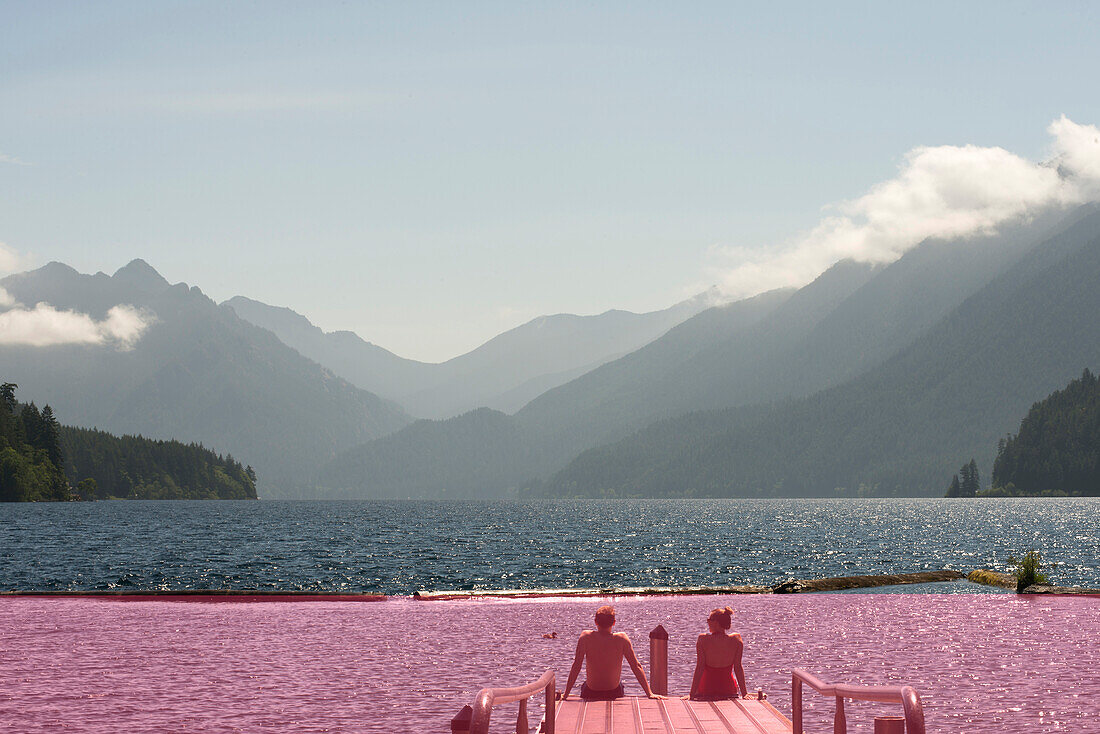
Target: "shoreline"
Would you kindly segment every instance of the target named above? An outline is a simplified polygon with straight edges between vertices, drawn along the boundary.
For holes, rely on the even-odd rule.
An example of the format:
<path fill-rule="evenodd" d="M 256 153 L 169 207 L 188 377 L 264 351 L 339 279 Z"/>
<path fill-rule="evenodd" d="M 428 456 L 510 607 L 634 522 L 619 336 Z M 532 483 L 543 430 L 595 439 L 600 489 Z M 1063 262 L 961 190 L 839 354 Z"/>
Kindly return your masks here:
<path fill-rule="evenodd" d="M 420 602 L 583 598 L 667 596 L 740 595 L 824 593 L 855 589 L 914 584 L 967 582 L 1000 588 L 1015 593 L 1015 577 L 986 569 L 976 569 L 966 573 L 948 569 L 910 573 L 865 575 L 788 580 L 772 586 L 748 585 L 706 587 L 631 587 L 418 591 L 410 595 L 392 595 L 372 593 L 277 590 L 201 589 L 67 590 L 0 590 L 0 598 L 30 597 L 51 598 L 95 598 L 124 601 L 222 601 L 245 602 L 279 601 L 298 602 L 325 601 L 378 602 L 403 599 Z M 1100 589 L 1077 587 L 1034 585 L 1023 590 L 1023 595 L 1068 595 L 1100 598 Z"/>

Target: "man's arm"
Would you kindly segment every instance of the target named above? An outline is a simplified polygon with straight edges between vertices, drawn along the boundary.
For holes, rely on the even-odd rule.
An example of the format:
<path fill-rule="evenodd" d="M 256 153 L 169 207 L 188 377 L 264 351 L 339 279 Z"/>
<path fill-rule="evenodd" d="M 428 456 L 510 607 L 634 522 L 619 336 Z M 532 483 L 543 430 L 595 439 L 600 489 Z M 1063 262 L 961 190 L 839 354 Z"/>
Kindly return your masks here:
<path fill-rule="evenodd" d="M 656 697 L 652 691 L 643 669 L 637 657 L 630 640 L 625 634 L 620 633 L 624 646 L 624 654 L 634 674 L 645 693 L 647 697 L 652 699 Z"/>
<path fill-rule="evenodd" d="M 562 701 L 567 698 L 579 674 L 586 651 L 586 636 L 583 632 L 578 640 L 573 663 L 569 674 L 567 683 L 562 696 Z"/>

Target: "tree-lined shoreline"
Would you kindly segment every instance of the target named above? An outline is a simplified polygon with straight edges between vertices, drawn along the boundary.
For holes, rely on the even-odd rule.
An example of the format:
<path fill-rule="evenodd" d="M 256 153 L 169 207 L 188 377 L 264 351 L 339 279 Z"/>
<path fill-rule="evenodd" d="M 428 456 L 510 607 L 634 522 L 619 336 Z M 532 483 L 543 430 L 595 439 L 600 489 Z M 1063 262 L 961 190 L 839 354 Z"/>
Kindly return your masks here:
<path fill-rule="evenodd" d="M 40 411 L 33 402 L 21 404 L 15 398 L 16 384 L 5 382 L 0 387 L 0 501 L 27 502 L 121 499 L 256 499 L 255 473 L 229 455 L 222 456 L 201 445 L 128 436 L 118 437 L 102 431 L 61 425 L 48 404 Z"/>

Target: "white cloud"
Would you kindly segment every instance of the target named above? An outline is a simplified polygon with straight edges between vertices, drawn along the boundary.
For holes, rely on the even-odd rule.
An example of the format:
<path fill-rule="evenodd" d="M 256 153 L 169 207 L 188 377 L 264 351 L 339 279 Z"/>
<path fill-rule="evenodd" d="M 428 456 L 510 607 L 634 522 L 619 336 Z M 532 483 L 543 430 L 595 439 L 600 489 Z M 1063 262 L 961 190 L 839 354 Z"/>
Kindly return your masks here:
<path fill-rule="evenodd" d="M 15 299 L 4 289 L 0 287 L 0 308 L 7 308 L 15 305 L 16 303 Z"/>
<path fill-rule="evenodd" d="M 14 307 L 0 314 L 0 345 L 17 345 L 41 347 L 68 344 L 111 345 L 122 350 L 130 349 L 155 319 L 130 305 L 117 305 L 109 310 L 105 319 L 98 321 L 87 314 L 65 310 L 59 310 L 42 301 L 31 308 L 16 304 L 9 294 L 0 289 L 0 301 Z"/>
<path fill-rule="evenodd" d="M 4 163 L 21 166 L 29 166 L 33 164 L 21 160 L 17 157 L 0 152 L 0 163 Z"/>
<path fill-rule="evenodd" d="M 1026 220 L 1045 210 L 1100 199 L 1100 130 L 1091 125 L 1080 125 L 1063 116 L 1047 128 L 1053 138 L 1051 162 L 1035 163 L 999 147 L 959 146 L 918 147 L 907 154 L 896 178 L 877 184 L 860 198 L 835 206 L 836 214 L 828 216 L 781 251 L 733 247 L 716 247 L 712 253 L 730 265 L 718 273 L 720 287 L 729 297 L 743 297 L 779 287 L 804 285 L 837 261 L 847 258 L 876 263 L 891 262 L 927 238 L 958 238 L 995 233 L 1002 225 Z"/>
<path fill-rule="evenodd" d="M 30 258 L 25 257 L 2 242 L 0 242 L 0 274 L 5 274 L 17 271 L 22 269 L 29 264 Z"/>

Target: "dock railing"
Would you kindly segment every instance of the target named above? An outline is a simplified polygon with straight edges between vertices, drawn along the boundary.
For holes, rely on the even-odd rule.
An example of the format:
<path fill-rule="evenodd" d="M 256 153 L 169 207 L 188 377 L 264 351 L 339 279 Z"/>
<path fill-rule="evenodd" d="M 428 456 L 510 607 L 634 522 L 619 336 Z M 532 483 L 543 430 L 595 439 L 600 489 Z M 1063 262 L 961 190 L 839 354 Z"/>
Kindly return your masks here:
<path fill-rule="evenodd" d="M 836 710 L 834 721 L 834 734 L 846 734 L 847 728 L 844 707 L 844 699 L 886 703 L 899 703 L 903 706 L 904 720 L 889 716 L 876 718 L 875 732 L 902 732 L 900 725 L 904 721 L 904 733 L 909 734 L 926 734 L 925 722 L 921 700 L 916 690 L 909 686 L 894 687 L 884 686 L 862 686 L 843 684 L 827 684 L 804 669 L 797 668 L 792 671 L 792 704 L 793 734 L 804 734 L 803 723 L 802 688 L 804 683 L 824 695 L 836 697 Z"/>
<path fill-rule="evenodd" d="M 545 690 L 546 703 L 543 733 L 548 734 L 555 734 L 555 718 L 556 680 L 553 670 L 547 670 L 538 680 L 523 686 L 508 688 L 484 688 L 477 693 L 473 707 L 467 705 L 451 722 L 451 731 L 455 734 L 488 734 L 490 719 L 494 706 L 519 701 L 519 709 L 516 726 L 516 734 L 528 734 L 529 728 L 527 713 L 527 700 L 541 690 Z"/>

